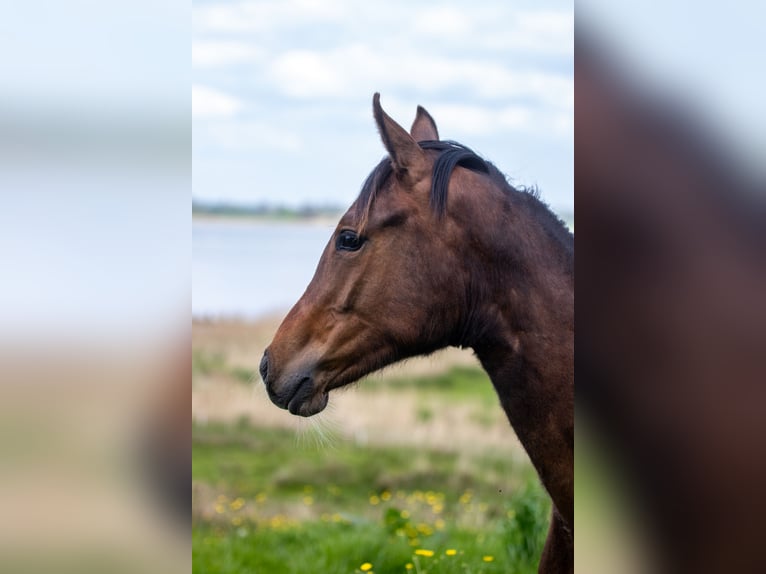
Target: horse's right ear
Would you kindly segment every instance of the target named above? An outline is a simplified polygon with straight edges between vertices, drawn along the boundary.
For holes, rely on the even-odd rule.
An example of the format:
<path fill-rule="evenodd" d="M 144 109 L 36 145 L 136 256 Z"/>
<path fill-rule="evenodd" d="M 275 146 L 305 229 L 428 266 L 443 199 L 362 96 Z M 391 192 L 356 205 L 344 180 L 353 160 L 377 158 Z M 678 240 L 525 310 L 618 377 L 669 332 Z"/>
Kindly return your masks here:
<path fill-rule="evenodd" d="M 401 176 L 405 176 L 412 184 L 428 176 L 428 162 L 425 154 L 416 141 L 411 135 L 384 112 L 380 104 L 380 93 L 375 93 L 373 97 L 373 112 L 382 141 L 391 158 L 394 169 Z"/>
<path fill-rule="evenodd" d="M 417 110 L 416 117 L 411 127 L 410 132 L 411 135 L 417 142 L 430 140 L 435 141 L 439 140 L 438 131 L 435 122 L 429 113 L 422 107 L 418 105 Z"/>

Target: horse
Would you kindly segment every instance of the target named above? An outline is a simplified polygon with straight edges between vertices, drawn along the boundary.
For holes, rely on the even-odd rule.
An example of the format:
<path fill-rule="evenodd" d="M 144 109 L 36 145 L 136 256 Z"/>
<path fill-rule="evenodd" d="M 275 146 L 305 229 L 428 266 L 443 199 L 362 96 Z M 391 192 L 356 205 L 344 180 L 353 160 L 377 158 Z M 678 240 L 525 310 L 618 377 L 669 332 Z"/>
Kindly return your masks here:
<path fill-rule="evenodd" d="M 577 338 L 578 410 L 593 428 L 593 442 L 626 502 L 618 520 L 640 536 L 631 553 L 645 561 L 643 571 L 677 573 L 766 572 L 763 517 L 766 513 L 766 416 L 766 346 L 766 187 L 761 176 L 750 174 L 735 154 L 731 138 L 721 136 L 719 123 L 711 120 L 707 106 L 690 105 L 685 95 L 642 73 L 637 79 L 618 48 L 583 26 L 576 34 L 575 182 L 580 228 L 579 316 L 586 316 Z"/>
<path fill-rule="evenodd" d="M 262 358 L 260 372 L 271 401 L 297 415 L 309 417 L 325 409 L 330 391 L 354 382 L 369 373 L 409 357 L 425 355 L 448 346 L 472 349 L 491 379 L 505 413 L 553 501 L 551 524 L 538 569 L 544 573 L 573 571 L 574 355 L 574 236 L 538 197 L 537 191 L 513 187 L 494 165 L 457 142 L 440 140 L 436 124 L 430 114 L 419 105 L 409 133 L 382 110 L 378 92 L 373 97 L 373 115 L 387 155 L 370 173 L 355 201 L 340 220 L 321 257 L 314 276 L 300 299 L 285 317 Z"/>

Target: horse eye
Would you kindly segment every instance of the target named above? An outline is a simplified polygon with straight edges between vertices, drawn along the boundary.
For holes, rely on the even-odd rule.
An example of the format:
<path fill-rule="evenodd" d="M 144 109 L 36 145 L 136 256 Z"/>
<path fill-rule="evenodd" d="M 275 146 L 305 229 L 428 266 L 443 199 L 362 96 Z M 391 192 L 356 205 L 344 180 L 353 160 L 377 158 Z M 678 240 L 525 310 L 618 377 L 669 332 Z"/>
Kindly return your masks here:
<path fill-rule="evenodd" d="M 361 247 L 363 240 L 354 231 L 348 230 L 342 230 L 339 235 L 336 242 L 336 249 L 339 250 L 356 251 Z"/>

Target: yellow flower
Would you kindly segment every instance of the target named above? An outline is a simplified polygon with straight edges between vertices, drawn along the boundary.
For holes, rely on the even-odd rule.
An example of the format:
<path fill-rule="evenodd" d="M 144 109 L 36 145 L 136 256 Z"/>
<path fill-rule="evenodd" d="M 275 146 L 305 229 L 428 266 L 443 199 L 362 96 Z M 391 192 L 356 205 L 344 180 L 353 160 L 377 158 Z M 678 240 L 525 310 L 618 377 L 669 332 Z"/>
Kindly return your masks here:
<path fill-rule="evenodd" d="M 400 512 L 400 516 L 404 519 L 408 519 L 410 517 L 410 513 L 409 511 L 405 509 Z"/>
<path fill-rule="evenodd" d="M 380 497 L 383 501 L 387 501 L 391 499 L 392 496 L 390 492 L 388 491 L 383 491 L 380 496 Z"/>
<path fill-rule="evenodd" d="M 423 535 L 425 536 L 429 536 L 433 533 L 433 529 L 427 524 L 423 523 L 419 523 L 416 527 L 417 531 Z"/>
<path fill-rule="evenodd" d="M 411 570 L 413 568 L 413 564 L 411 563 L 407 563 L 405 566 L 405 567 L 407 570 Z"/>
<path fill-rule="evenodd" d="M 370 571 L 372 568 L 373 567 L 371 563 L 367 562 L 366 562 L 360 566 L 360 569 L 365 572 Z"/>
<path fill-rule="evenodd" d="M 285 525 L 286 521 L 285 517 L 282 515 L 276 515 L 270 518 L 270 525 L 271 527 L 276 529 L 281 527 Z"/>
<path fill-rule="evenodd" d="M 416 555 L 427 557 L 431 557 L 434 555 L 434 551 L 426 549 L 418 549 L 414 551 Z"/>
<path fill-rule="evenodd" d="M 492 562 L 494 559 L 494 557 L 490 555 L 486 555 L 481 559 L 485 562 Z"/>
<path fill-rule="evenodd" d="M 457 554 L 457 550 L 455 549 L 447 549 L 445 553 L 445 554 L 449 556 L 453 556 Z"/>
<path fill-rule="evenodd" d="M 376 495 L 371 495 L 369 499 L 369 503 L 372 505 L 378 505 L 380 502 L 380 498 Z"/>

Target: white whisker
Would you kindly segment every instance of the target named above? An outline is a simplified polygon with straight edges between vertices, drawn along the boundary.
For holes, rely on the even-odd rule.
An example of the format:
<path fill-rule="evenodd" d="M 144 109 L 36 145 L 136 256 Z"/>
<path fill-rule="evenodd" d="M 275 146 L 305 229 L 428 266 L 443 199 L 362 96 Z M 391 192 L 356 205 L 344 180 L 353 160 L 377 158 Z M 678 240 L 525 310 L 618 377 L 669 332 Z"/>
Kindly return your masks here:
<path fill-rule="evenodd" d="M 338 447 L 340 434 L 338 421 L 331 416 L 333 408 L 330 403 L 323 412 L 308 418 L 298 417 L 296 432 L 296 441 L 298 445 L 304 447 L 308 446 L 318 450 L 330 450 Z"/>

